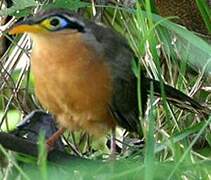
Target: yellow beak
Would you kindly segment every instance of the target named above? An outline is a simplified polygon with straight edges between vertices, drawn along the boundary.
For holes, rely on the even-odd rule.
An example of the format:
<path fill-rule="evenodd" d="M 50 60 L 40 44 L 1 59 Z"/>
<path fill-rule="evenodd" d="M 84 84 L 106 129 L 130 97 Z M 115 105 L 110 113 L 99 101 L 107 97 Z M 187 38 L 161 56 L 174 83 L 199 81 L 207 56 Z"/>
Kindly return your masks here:
<path fill-rule="evenodd" d="M 15 25 L 10 29 L 9 30 L 9 34 L 13 35 L 16 34 L 20 34 L 26 32 L 32 33 L 36 33 L 45 31 L 45 29 L 41 26 L 36 24 L 32 25 L 25 24 L 21 24 L 19 25 Z"/>

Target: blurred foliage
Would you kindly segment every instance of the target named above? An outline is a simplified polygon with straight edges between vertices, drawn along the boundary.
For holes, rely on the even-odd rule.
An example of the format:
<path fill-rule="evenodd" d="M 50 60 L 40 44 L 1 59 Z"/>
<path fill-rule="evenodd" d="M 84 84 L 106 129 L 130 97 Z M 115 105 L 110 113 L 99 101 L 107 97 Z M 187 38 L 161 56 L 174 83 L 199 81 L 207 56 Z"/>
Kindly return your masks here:
<path fill-rule="evenodd" d="M 28 11 L 32 8 L 36 7 L 38 5 L 37 1 L 33 0 L 13 0 L 13 6 L 9 8 L 4 9 L 0 11 L 0 16 L 6 16 L 11 15 L 9 16 L 23 17 L 29 15 L 30 11 Z"/>
<path fill-rule="evenodd" d="M 47 179 L 56 180 L 62 177 L 62 179 L 124 179 L 145 179 L 144 168 L 144 163 L 140 160 L 133 160 L 131 159 L 115 161 L 116 162 L 109 162 L 95 161 L 80 159 L 82 160 L 74 160 L 71 162 L 65 162 L 65 161 L 61 164 L 57 164 L 49 162 L 48 163 Z M 172 179 L 179 180 L 182 178 L 180 177 L 191 179 L 209 179 L 207 172 L 211 172 L 210 165 L 211 161 L 200 161 L 194 165 L 188 162 L 183 164 L 176 172 Z M 174 162 L 163 163 L 159 162 L 155 162 L 154 170 L 150 172 L 155 177 L 153 178 L 157 180 L 161 180 L 165 177 L 167 180 L 172 170 L 175 166 Z M 42 177 L 42 175 L 36 163 L 24 163 L 20 165 L 23 171 L 27 177 Z M 21 178 L 23 177 L 17 170 L 13 169 L 10 179 Z"/>
<path fill-rule="evenodd" d="M 20 112 L 12 110 L 10 110 L 7 114 L 7 120 L 5 120 L 1 126 L 2 131 L 8 132 L 13 130 L 15 129 L 17 124 L 20 120 Z M 3 112 L 0 112 L 0 119 L 2 118 L 3 114 Z"/>

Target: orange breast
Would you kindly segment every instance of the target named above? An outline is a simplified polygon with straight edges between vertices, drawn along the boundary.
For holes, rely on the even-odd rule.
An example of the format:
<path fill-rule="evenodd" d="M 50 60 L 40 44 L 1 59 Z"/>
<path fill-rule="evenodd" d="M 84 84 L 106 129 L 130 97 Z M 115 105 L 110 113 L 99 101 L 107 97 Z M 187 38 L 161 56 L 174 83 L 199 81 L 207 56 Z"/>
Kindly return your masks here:
<path fill-rule="evenodd" d="M 32 68 L 35 79 L 35 87 L 36 94 L 42 105 L 48 109 L 51 112 L 55 114 L 58 121 L 62 126 L 74 131 L 75 130 L 83 130 L 94 135 L 101 135 L 116 125 L 113 120 L 108 108 L 108 104 L 111 102 L 112 90 L 111 78 L 109 73 L 109 69 L 100 56 L 95 52 L 93 48 L 82 42 L 80 34 L 69 35 L 61 34 L 57 36 L 51 34 L 46 36 L 32 36 L 34 42 L 34 46 L 32 54 Z"/>

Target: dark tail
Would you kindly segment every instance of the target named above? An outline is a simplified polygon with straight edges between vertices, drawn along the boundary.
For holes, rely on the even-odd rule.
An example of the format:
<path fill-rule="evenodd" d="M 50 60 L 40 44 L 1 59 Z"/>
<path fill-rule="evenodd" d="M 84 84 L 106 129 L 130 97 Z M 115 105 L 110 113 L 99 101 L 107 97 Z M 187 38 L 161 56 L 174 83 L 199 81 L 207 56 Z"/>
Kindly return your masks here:
<path fill-rule="evenodd" d="M 182 92 L 168 85 L 164 84 L 164 92 L 168 102 L 169 102 L 173 104 L 179 108 L 184 109 L 201 114 L 204 114 L 202 115 L 207 116 L 211 115 L 211 109 L 202 105 L 193 99 Z M 154 90 L 154 94 L 161 97 L 161 86 L 160 82 L 149 78 L 146 78 L 146 87 L 149 92 L 150 88 L 150 85 L 152 82 Z"/>

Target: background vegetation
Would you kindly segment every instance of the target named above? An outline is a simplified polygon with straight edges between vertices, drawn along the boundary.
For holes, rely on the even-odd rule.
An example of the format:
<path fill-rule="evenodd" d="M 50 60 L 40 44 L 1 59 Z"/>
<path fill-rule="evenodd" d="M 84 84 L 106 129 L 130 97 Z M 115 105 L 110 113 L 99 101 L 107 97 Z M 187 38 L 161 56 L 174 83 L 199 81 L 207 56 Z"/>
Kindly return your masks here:
<path fill-rule="evenodd" d="M 42 145 L 40 145 L 40 155 L 37 159 L 7 151 L 0 146 L 1 153 L 0 157 L 1 167 L 0 179 L 36 179 L 40 177 L 44 179 L 131 179 L 211 179 L 210 158 L 211 146 L 210 124 L 211 118 L 204 118 L 192 113 L 174 107 L 163 100 L 150 96 L 147 110 L 146 118 L 142 120 L 143 140 L 138 140 L 133 134 L 127 133 L 118 128 L 117 139 L 121 141 L 118 144 L 120 151 L 115 162 L 107 160 L 109 152 L 106 141 L 111 137 L 104 138 L 97 142 L 90 143 L 89 137 L 85 134 L 70 133 L 65 135 L 69 143 L 74 146 L 81 158 L 74 158 L 70 161 L 61 160 L 57 163 L 47 162 Z M 56 0 L 52 1 L 14 0 L 12 7 L 0 11 L 1 17 L 9 15 L 19 19 L 44 8 L 66 7 L 73 11 L 79 11 L 84 16 L 97 21 L 101 21 L 124 35 L 128 40 L 141 64 L 134 64 L 133 69 L 135 73 L 140 72 L 140 66 L 144 66 L 149 76 L 171 85 L 184 92 L 200 102 L 209 106 L 210 98 L 210 92 L 211 50 L 210 41 L 211 17 L 209 1 L 195 0 L 198 9 L 203 18 L 201 22 L 205 24 L 206 31 L 201 33 L 190 24 L 179 25 L 172 22 L 180 23 L 178 14 L 173 15 L 163 18 L 157 14 L 163 14 L 154 1 L 147 0 L 134 2 L 135 1 L 110 1 L 104 4 L 92 1 L 88 2 L 77 0 Z M 15 128 L 16 123 L 24 116 L 33 110 L 41 107 L 36 98 L 33 91 L 33 78 L 30 73 L 30 61 L 29 61 L 31 41 L 26 35 L 10 38 L 6 33 L 2 32 L 12 43 L 1 57 L 0 66 L 1 71 L 0 76 L 0 125 L 1 131 L 9 131 Z M 7 26 L 1 26 L 1 31 L 5 30 Z M 68 146 L 68 153 L 74 154 Z M 187 9 L 185 13 L 191 13 Z"/>

